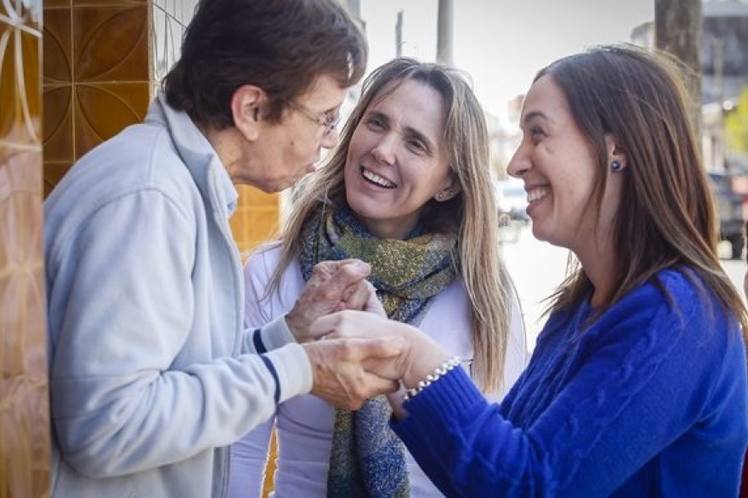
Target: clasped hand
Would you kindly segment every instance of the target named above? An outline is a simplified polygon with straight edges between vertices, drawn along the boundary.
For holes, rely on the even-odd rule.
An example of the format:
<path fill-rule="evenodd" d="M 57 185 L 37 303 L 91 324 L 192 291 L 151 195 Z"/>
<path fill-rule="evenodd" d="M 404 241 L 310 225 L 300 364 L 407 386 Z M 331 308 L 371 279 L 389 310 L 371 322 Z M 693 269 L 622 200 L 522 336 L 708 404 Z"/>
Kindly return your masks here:
<path fill-rule="evenodd" d="M 393 337 L 343 338 L 319 340 L 324 334 L 317 334 L 311 331 L 310 327 L 314 321 L 323 316 L 342 310 L 361 310 L 384 315 L 384 311 L 372 285 L 366 279 L 370 273 L 369 265 L 358 260 L 350 260 L 322 262 L 315 266 L 310 278 L 292 310 L 286 315 L 286 321 L 292 333 L 305 350 L 312 366 L 313 376 L 312 392 L 336 407 L 355 411 L 368 399 L 377 395 L 392 392 L 398 389 L 397 377 L 389 371 L 379 370 L 376 366 L 402 354 L 405 345 L 401 339 Z"/>
<path fill-rule="evenodd" d="M 345 340 L 399 340 L 399 354 L 374 356 L 363 359 L 363 369 L 384 378 L 401 380 L 398 390 L 388 392 L 388 398 L 396 417 L 403 418 L 406 414 L 402 405 L 404 388 L 412 388 L 450 357 L 435 341 L 416 328 L 400 322 L 389 320 L 382 316 L 369 312 L 347 310 L 319 318 L 310 327 L 310 332 L 314 335 L 322 335 L 326 340 L 321 342 Z"/>
<path fill-rule="evenodd" d="M 356 411 L 367 399 L 377 395 L 397 393 L 401 387 L 399 380 L 407 387 L 414 386 L 448 357 L 447 353 L 433 340 L 414 327 L 388 319 L 372 285 L 366 279 L 371 269 L 367 264 L 357 260 L 346 260 L 337 262 L 324 262 L 315 266 L 312 275 L 294 308 L 287 316 L 287 322 L 292 332 L 305 349 L 312 365 L 314 380 L 312 392 L 337 407 Z M 403 415 L 399 395 L 389 397 L 396 414 Z"/>

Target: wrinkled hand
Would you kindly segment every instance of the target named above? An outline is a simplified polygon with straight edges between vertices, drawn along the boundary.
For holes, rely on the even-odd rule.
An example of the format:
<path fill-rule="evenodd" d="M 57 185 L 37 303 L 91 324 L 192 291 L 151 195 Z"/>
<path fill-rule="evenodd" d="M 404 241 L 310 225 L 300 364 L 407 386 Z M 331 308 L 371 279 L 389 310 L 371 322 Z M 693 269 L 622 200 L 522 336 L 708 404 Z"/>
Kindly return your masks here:
<path fill-rule="evenodd" d="M 398 357 L 402 352 L 405 344 L 401 339 L 380 337 L 376 339 L 343 339 L 323 340 L 307 343 L 303 345 L 311 363 L 313 371 L 313 393 L 339 409 L 358 410 L 366 400 L 377 395 L 396 391 L 399 386 L 395 379 L 383 375 L 375 369 L 369 370 L 363 367 L 368 362 L 385 362 L 389 359 Z"/>
<path fill-rule="evenodd" d="M 378 316 L 384 318 L 388 318 L 382 302 L 377 297 L 375 288 L 369 281 L 363 281 L 367 290 L 364 306 L 361 308 L 350 306 L 346 309 L 355 310 L 361 309 L 368 312 L 373 313 Z"/>
<path fill-rule="evenodd" d="M 311 276 L 291 311 L 286 316 L 286 323 L 298 342 L 303 343 L 316 338 L 309 333 L 309 327 L 314 320 L 329 313 L 346 309 L 365 309 L 369 306 L 375 305 L 372 301 L 371 294 L 373 287 L 365 279 L 370 273 L 370 266 L 359 260 L 350 259 L 339 261 L 327 261 L 318 263 L 313 269 Z"/>
<path fill-rule="evenodd" d="M 401 338 L 404 345 L 400 355 L 384 358 L 369 358 L 364 360 L 364 367 L 368 370 L 390 379 L 401 379 L 406 387 L 412 387 L 422 380 L 450 356 L 439 344 L 415 327 L 370 313 L 359 311 L 347 310 L 318 318 L 310 327 L 310 334 L 317 336 L 323 336 L 327 339 L 351 338 L 370 339 L 393 337 Z"/>

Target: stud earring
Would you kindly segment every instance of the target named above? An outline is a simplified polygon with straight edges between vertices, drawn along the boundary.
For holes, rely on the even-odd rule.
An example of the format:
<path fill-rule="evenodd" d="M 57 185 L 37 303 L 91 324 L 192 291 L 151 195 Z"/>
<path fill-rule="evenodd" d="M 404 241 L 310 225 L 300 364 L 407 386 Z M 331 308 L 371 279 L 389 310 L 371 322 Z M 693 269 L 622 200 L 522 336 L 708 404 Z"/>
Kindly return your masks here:
<path fill-rule="evenodd" d="M 623 166 L 623 164 L 618 160 L 613 160 L 610 165 L 611 170 L 614 172 L 618 172 L 622 170 Z"/>
<path fill-rule="evenodd" d="M 437 201 L 442 202 L 448 200 L 450 196 L 451 192 L 449 190 L 445 190 L 437 193 L 435 197 Z"/>

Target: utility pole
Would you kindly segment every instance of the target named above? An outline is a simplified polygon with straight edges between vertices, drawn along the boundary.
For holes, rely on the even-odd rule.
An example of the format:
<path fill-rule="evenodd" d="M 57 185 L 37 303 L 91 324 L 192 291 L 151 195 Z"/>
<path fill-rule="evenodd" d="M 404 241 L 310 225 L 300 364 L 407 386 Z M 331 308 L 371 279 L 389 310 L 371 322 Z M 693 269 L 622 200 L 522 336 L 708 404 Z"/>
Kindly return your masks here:
<path fill-rule="evenodd" d="M 449 65 L 453 65 L 453 20 L 454 4 L 453 0 L 439 0 L 438 9 L 437 58 L 437 62 Z"/>
<path fill-rule="evenodd" d="M 701 126 L 701 49 L 702 27 L 702 9 L 701 0 L 655 0 L 655 47 L 675 55 L 679 59 L 690 69 L 691 73 L 684 76 L 691 101 L 691 117 L 700 140 Z"/>
<path fill-rule="evenodd" d="M 719 121 L 718 126 L 714 135 L 716 142 L 712 150 L 712 157 L 708 158 L 712 167 L 721 167 L 729 174 L 729 164 L 726 160 L 725 134 L 724 133 L 725 112 L 724 69 L 724 60 L 725 44 L 723 38 L 717 38 L 712 40 L 714 67 L 715 84 L 717 92 L 717 101 L 719 105 Z"/>
<path fill-rule="evenodd" d="M 397 12 L 397 19 L 395 29 L 395 34 L 396 54 L 397 58 L 402 56 L 402 49 L 403 41 L 402 37 L 403 17 L 403 11 L 401 10 Z"/>

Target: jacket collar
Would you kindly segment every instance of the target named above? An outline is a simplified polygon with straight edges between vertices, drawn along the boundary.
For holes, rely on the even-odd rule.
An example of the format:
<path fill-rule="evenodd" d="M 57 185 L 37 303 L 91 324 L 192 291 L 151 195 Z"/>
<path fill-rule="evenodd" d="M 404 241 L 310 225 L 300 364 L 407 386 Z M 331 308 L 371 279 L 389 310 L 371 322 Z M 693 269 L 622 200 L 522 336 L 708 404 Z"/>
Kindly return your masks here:
<path fill-rule="evenodd" d="M 178 153 L 202 194 L 224 218 L 229 218 L 236 210 L 238 195 L 227 171 L 215 150 L 204 135 L 185 112 L 177 110 L 169 106 L 163 94 L 160 92 L 149 108 L 145 121 L 158 123 L 166 128 L 170 135 Z"/>

